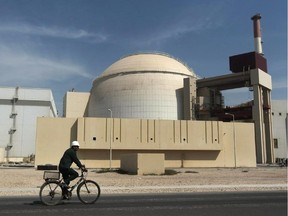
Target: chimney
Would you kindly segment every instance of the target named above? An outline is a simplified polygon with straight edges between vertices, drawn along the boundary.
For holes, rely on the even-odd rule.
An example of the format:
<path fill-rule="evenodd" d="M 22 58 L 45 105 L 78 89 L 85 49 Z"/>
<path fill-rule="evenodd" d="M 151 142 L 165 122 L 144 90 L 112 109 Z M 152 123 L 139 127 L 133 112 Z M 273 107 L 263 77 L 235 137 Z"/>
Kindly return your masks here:
<path fill-rule="evenodd" d="M 254 41 L 255 51 L 260 54 L 263 55 L 264 55 L 262 49 L 261 31 L 260 26 L 260 22 L 261 16 L 259 13 L 257 14 L 252 17 L 251 16 L 251 20 L 253 20 L 254 37 Z"/>

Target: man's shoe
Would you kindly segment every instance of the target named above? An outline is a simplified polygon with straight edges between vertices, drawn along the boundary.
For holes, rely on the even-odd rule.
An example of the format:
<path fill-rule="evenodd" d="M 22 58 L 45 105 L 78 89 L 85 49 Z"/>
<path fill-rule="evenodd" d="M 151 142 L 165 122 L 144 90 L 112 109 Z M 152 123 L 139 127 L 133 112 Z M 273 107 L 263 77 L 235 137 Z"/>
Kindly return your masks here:
<path fill-rule="evenodd" d="M 62 199 L 65 200 L 70 200 L 72 195 L 73 194 L 69 191 L 65 191 L 67 192 L 63 192 L 62 195 Z"/>
<path fill-rule="evenodd" d="M 64 194 L 62 198 L 62 200 L 68 200 L 69 198 L 67 194 Z"/>
<path fill-rule="evenodd" d="M 64 182 L 63 182 L 59 184 L 60 186 L 61 187 L 67 189 L 71 188 Z"/>

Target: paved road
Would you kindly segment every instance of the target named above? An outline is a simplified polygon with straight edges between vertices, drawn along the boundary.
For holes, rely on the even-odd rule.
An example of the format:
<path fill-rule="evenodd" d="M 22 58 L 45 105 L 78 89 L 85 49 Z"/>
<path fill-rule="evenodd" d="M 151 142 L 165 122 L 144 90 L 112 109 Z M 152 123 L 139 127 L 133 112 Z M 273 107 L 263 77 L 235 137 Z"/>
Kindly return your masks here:
<path fill-rule="evenodd" d="M 176 215 L 187 216 L 195 215 L 200 216 L 209 215 L 218 216 L 229 215 L 238 216 L 242 215 L 265 216 L 272 215 L 283 216 L 287 216 L 287 191 L 278 192 L 236 192 L 214 193 L 189 193 L 167 194 L 152 194 L 106 195 L 101 196 L 99 201 L 95 204 L 91 205 L 83 205 L 75 198 L 60 205 L 51 207 L 42 205 L 37 197 L 4 197 L 0 198 L 0 216 L 8 215 L 36 216 L 40 215 L 42 216 L 55 215 L 59 216 L 63 215 L 76 216 L 93 216 L 97 215 L 106 216 L 110 216 L 114 215 L 121 216 L 133 215 L 142 216 L 163 216 L 172 216 Z"/>

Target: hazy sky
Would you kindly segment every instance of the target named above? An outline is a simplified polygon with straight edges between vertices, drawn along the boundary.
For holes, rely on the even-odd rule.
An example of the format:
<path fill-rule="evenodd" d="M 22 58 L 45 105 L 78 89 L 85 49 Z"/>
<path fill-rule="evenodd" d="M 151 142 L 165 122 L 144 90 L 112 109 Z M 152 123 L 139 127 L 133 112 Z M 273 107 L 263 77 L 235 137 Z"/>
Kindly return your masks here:
<path fill-rule="evenodd" d="M 229 56 L 254 51 L 253 28 L 251 17 L 257 13 L 262 15 L 261 23 L 263 46 L 263 50 L 268 62 L 268 69 L 273 81 L 272 99 L 287 99 L 287 0 L 137 0 L 0 0 L 0 86 L 42 88 L 48 88 L 52 90 L 57 108 L 62 114 L 62 100 L 65 92 L 73 88 L 77 91 L 90 92 L 93 80 L 115 61 L 126 55 L 141 52 L 163 52 L 175 57 L 186 63 L 199 77 L 211 77 L 230 73 L 229 68 Z M 245 89 L 238 89 L 224 93 L 226 99 L 225 103 L 231 105 L 252 99 L 252 93 Z"/>

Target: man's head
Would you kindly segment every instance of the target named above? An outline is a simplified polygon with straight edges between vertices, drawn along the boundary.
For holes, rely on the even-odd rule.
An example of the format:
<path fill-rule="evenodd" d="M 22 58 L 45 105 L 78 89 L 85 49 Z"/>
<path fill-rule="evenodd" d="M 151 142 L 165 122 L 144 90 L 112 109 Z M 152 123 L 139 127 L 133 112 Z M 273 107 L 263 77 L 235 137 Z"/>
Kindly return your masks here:
<path fill-rule="evenodd" d="M 74 141 L 71 143 L 71 147 L 76 151 L 79 149 L 80 145 L 78 141 Z"/>

